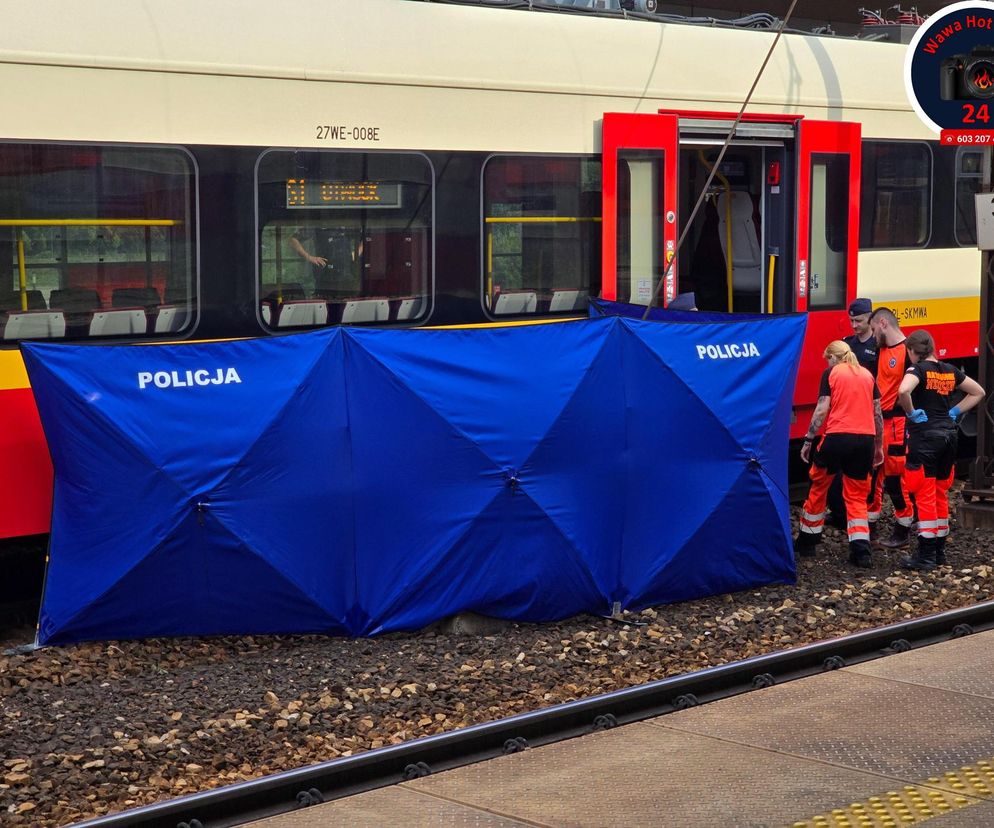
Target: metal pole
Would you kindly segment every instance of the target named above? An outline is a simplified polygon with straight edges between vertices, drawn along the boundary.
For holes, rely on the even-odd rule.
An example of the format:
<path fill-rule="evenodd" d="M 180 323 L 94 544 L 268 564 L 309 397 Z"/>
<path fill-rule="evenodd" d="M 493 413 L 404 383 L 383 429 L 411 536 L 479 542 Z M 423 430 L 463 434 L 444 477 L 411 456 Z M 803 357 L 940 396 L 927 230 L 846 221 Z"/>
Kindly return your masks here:
<path fill-rule="evenodd" d="M 17 243 L 18 273 L 19 288 L 22 312 L 28 310 L 27 286 L 23 232 L 19 227 L 16 232 Z"/>
<path fill-rule="evenodd" d="M 976 489 L 986 489 L 991 487 L 992 466 L 990 452 L 994 442 L 994 417 L 991 412 L 991 397 L 990 392 L 994 387 L 994 344 L 992 340 L 994 321 L 991 305 L 994 293 L 991 288 L 994 277 L 994 254 L 986 249 L 982 255 L 982 261 L 979 329 L 981 338 L 979 354 L 978 376 L 988 394 L 978 410 L 977 437 L 977 457 L 971 468 L 971 488 Z"/>

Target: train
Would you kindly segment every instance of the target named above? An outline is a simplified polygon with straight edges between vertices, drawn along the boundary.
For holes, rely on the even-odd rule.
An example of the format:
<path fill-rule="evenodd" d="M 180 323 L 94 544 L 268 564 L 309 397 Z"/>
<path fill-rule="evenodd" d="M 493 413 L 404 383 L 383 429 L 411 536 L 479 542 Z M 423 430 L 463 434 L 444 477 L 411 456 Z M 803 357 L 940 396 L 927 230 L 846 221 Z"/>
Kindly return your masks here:
<path fill-rule="evenodd" d="M 906 46 L 868 39 L 787 32 L 781 37 L 713 177 L 717 157 L 776 33 L 747 27 L 694 25 L 645 15 L 606 17 L 417 0 L 290 0 L 280 5 L 100 0 L 85 4 L 38 0 L 6 9 L 0 48 L 0 411 L 0 453 L 4 458 L 0 539 L 48 532 L 53 472 L 18 345 L 28 339 L 100 344 L 284 335 L 333 324 L 408 327 L 557 321 L 586 315 L 591 297 L 662 306 L 692 290 L 700 308 L 737 313 L 806 312 L 809 321 L 797 383 L 792 437 L 800 437 L 814 405 L 825 343 L 849 333 L 846 306 L 857 294 L 892 308 L 909 327 L 928 326 L 947 360 L 976 365 L 980 280 L 973 197 L 990 177 L 990 152 L 986 148 L 941 146 L 909 104 L 902 77 Z M 710 177 L 702 208 L 691 218 L 693 207 Z"/>

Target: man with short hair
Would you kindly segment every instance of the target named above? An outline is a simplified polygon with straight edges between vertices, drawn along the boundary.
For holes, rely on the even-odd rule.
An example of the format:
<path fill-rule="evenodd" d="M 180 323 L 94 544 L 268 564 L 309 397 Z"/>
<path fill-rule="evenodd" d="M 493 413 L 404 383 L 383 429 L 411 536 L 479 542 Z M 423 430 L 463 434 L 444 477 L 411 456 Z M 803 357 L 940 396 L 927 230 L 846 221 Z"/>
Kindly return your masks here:
<path fill-rule="evenodd" d="M 875 482 L 872 492 L 873 498 L 868 515 L 871 526 L 879 519 L 882 509 L 883 490 L 887 492 L 894 506 L 895 524 L 891 537 L 877 542 L 879 546 L 895 549 L 909 546 L 910 529 L 914 519 L 914 511 L 904 478 L 906 459 L 905 431 L 906 427 L 905 413 L 898 400 L 898 391 L 910 362 L 907 353 L 905 336 L 893 311 L 885 307 L 881 307 L 872 312 L 869 325 L 878 346 L 878 366 L 876 378 L 881 398 L 881 405 L 884 421 L 883 445 L 885 458 L 882 473 Z"/>
<path fill-rule="evenodd" d="M 870 320 L 872 313 L 872 301 L 867 298 L 857 298 L 849 305 L 848 315 L 853 334 L 843 339 L 848 344 L 861 365 L 869 370 L 872 375 L 876 377 L 878 361 L 878 351 L 877 342 L 870 327 Z"/>

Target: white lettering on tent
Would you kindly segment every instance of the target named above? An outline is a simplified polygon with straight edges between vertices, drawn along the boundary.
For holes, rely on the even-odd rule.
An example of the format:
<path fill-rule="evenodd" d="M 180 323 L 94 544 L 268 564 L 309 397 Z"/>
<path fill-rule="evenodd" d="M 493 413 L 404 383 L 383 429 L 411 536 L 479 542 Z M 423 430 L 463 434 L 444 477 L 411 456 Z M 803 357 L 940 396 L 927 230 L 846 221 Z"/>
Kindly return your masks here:
<path fill-rule="evenodd" d="M 696 347 L 699 359 L 719 360 L 724 359 L 740 359 L 758 357 L 762 355 L 754 342 L 744 342 L 713 345 L 715 344 L 704 345 L 698 344 Z"/>
<path fill-rule="evenodd" d="M 242 380 L 234 367 L 225 368 L 178 371 L 144 371 L 138 372 L 137 377 L 139 389 L 143 390 L 150 385 L 160 388 L 183 388 L 188 387 L 229 384 L 241 384 Z"/>

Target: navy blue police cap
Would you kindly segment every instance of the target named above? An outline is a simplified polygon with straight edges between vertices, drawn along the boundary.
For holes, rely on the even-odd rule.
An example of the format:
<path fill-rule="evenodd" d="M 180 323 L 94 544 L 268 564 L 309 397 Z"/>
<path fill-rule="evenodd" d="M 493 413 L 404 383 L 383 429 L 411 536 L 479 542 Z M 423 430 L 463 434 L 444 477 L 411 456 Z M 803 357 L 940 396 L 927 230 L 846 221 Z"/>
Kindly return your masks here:
<path fill-rule="evenodd" d="M 872 303 L 870 299 L 866 298 L 857 298 L 849 305 L 848 312 L 849 316 L 852 317 L 872 313 Z"/>

